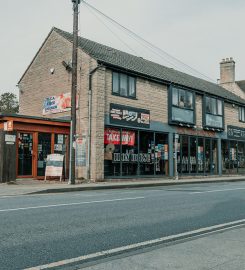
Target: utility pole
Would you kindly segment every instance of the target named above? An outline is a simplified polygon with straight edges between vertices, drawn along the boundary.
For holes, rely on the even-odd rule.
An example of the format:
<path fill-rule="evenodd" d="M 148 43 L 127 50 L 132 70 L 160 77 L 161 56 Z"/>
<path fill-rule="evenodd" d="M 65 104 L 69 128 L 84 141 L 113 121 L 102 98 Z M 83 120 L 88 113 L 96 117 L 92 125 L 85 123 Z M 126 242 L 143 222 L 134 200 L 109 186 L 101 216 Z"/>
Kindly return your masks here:
<path fill-rule="evenodd" d="M 80 0 L 72 0 L 73 4 L 73 12 L 74 10 L 73 19 L 73 41 L 72 62 L 72 78 L 71 99 L 71 128 L 70 137 L 71 135 L 70 142 L 70 174 L 69 183 L 71 184 L 75 184 L 75 156 L 76 134 L 76 107 L 77 85 L 77 58 L 78 36 L 78 9 L 80 2 Z"/>

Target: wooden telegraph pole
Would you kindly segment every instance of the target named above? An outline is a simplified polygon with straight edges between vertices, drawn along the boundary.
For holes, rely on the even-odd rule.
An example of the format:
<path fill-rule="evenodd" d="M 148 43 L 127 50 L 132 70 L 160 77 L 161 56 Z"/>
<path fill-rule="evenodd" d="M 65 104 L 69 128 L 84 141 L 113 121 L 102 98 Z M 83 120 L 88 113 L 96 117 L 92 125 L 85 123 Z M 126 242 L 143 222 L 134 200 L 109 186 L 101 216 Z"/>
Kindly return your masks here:
<path fill-rule="evenodd" d="M 72 0 L 73 4 L 73 9 L 74 13 L 73 16 L 73 42 L 72 63 L 72 79 L 71 100 L 71 130 L 70 137 L 71 135 L 70 142 L 70 176 L 69 183 L 71 184 L 75 184 L 75 155 L 76 133 L 76 107 L 77 85 L 77 58 L 78 36 L 78 9 L 80 2 L 80 0 Z"/>

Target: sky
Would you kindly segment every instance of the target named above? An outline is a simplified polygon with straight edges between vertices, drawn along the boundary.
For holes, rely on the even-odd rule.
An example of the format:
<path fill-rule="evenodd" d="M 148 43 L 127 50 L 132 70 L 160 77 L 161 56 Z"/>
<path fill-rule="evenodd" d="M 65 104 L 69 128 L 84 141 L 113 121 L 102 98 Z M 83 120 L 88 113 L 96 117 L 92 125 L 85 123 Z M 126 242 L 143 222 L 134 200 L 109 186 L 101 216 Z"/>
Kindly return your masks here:
<path fill-rule="evenodd" d="M 135 33 L 196 70 L 216 82 L 219 77 L 219 63 L 224 58 L 233 57 L 236 62 L 236 80 L 245 79 L 244 69 L 245 65 L 245 37 L 244 33 L 245 17 L 245 0 L 153 0 L 149 1 L 143 0 L 126 0 L 122 1 L 108 0 L 86 0 L 87 2 Z M 0 54 L 1 58 L 0 71 L 0 93 L 11 91 L 18 95 L 18 89 L 16 85 L 53 26 L 72 33 L 73 12 L 71 0 L 14 0 L 10 1 L 0 0 Z M 142 44 L 90 9 L 85 4 L 81 2 L 79 18 L 79 35 L 87 38 L 159 63 L 189 73 L 191 71 L 176 62 L 170 63 L 171 59 L 165 54 L 147 49 Z"/>

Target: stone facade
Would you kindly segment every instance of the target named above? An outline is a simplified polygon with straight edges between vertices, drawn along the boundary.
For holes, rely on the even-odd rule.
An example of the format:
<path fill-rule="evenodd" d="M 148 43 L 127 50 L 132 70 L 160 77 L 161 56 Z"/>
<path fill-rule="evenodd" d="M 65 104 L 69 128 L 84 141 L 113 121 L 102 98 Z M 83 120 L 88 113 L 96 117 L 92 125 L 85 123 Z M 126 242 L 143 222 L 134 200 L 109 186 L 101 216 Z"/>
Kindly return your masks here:
<path fill-rule="evenodd" d="M 154 82 L 153 80 L 137 77 L 136 82 L 136 99 L 117 96 L 112 94 L 112 69 L 101 65 L 93 74 L 91 78 L 92 86 L 91 144 L 91 164 L 90 171 L 92 181 L 104 180 L 104 127 L 108 124 L 110 105 L 112 103 L 150 110 L 151 122 L 155 124 L 150 129 L 156 132 L 155 128 L 172 135 L 168 138 L 172 139 L 175 132 L 199 136 L 198 130 L 203 132 L 201 136 L 212 136 L 219 138 L 221 133 L 215 132 L 207 132 L 203 130 L 203 95 L 196 92 L 196 125 L 192 128 L 168 125 L 168 86 L 163 83 Z M 38 116 L 42 116 L 42 106 L 44 98 L 54 95 L 69 92 L 71 88 L 71 75 L 62 64 L 62 61 L 70 61 L 72 53 L 72 44 L 53 30 L 48 37 L 20 81 L 20 114 Z M 86 179 L 88 176 L 88 154 L 89 138 L 88 134 L 89 118 L 89 73 L 98 66 L 97 61 L 80 49 L 78 49 L 78 83 L 77 87 L 79 106 L 77 113 L 77 132 L 78 136 L 86 140 L 86 145 L 87 166 L 77 167 L 77 177 Z M 240 127 L 245 128 L 245 123 L 239 122 L 238 115 L 238 106 L 225 102 L 224 114 L 225 124 L 225 132 L 227 125 L 234 125 Z M 49 115 L 49 117 L 59 118 L 70 116 L 69 112 Z M 173 148 L 169 147 L 169 157 L 173 157 L 172 149 Z M 50 73 L 50 68 L 54 68 L 54 74 Z"/>

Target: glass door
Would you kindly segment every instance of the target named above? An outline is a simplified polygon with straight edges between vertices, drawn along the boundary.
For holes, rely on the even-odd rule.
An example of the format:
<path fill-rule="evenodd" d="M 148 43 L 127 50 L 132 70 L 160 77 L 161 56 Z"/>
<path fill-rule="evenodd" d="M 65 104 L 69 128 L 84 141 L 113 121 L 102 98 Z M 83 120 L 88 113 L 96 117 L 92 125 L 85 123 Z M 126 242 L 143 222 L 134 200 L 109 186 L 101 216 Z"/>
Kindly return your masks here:
<path fill-rule="evenodd" d="M 37 176 L 45 176 L 45 172 L 46 166 L 47 155 L 51 154 L 51 133 L 40 133 L 42 132 L 38 133 L 38 151 L 37 170 Z"/>
<path fill-rule="evenodd" d="M 33 175 L 33 134 L 31 133 L 18 133 L 18 176 L 28 176 L 32 177 Z"/>

